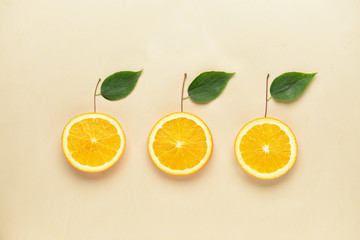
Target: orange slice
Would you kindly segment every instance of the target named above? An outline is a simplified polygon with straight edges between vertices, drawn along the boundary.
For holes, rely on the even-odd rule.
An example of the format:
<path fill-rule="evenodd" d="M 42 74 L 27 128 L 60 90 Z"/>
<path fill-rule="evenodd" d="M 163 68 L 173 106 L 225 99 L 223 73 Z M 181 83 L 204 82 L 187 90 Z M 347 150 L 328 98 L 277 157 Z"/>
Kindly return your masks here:
<path fill-rule="evenodd" d="M 193 173 L 197 171 L 203 167 L 211 156 L 213 143 L 210 131 L 204 122 L 199 118 L 191 114 L 183 112 L 178 112 L 166 116 L 157 122 L 150 134 L 148 140 L 148 148 L 151 158 L 156 165 L 158 167 L 165 172 L 174 175 L 185 175 Z"/>
<path fill-rule="evenodd" d="M 240 165 L 246 172 L 255 177 L 262 179 L 271 179 L 279 177 L 286 173 L 293 165 L 295 163 L 297 155 L 297 143 L 294 135 L 290 128 L 282 122 L 276 119 L 270 118 L 260 118 L 250 122 L 243 127 L 238 134 L 235 141 L 235 154 Z"/>
<path fill-rule="evenodd" d="M 70 163 L 76 168 L 82 171 L 89 172 L 98 172 L 107 169 L 116 163 L 123 153 L 125 146 L 125 135 L 119 123 L 113 118 L 107 115 L 98 113 L 87 113 L 73 118 L 66 126 L 63 132 L 62 139 L 62 146 L 64 154 Z"/>

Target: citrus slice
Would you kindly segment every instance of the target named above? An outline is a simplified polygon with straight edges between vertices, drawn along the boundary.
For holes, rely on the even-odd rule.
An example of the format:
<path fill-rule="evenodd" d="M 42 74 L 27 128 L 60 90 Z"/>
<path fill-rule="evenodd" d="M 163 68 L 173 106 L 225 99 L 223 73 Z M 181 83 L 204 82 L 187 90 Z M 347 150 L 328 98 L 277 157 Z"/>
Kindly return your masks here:
<path fill-rule="evenodd" d="M 235 154 L 240 165 L 246 172 L 255 177 L 262 179 L 273 179 L 281 176 L 287 172 L 292 167 L 296 160 L 297 154 L 297 143 L 293 133 L 289 127 L 279 120 L 267 117 L 254 120 L 245 125 L 238 134 L 235 141 Z"/>
<path fill-rule="evenodd" d="M 107 115 L 98 113 L 87 113 L 73 118 L 66 126 L 63 132 L 62 139 L 62 146 L 64 154 L 70 163 L 76 168 L 82 171 L 89 172 L 98 172 L 107 169 L 116 163 L 123 153 L 125 146 L 125 138 L 124 133 L 119 123 L 113 118 Z"/>
<path fill-rule="evenodd" d="M 183 112 L 178 112 L 166 116 L 157 122 L 150 134 L 148 140 L 148 148 L 151 158 L 158 168 L 169 174 L 178 175 L 185 175 L 193 173 L 197 171 L 203 167 L 211 156 L 213 143 L 210 131 L 204 122 L 199 118 L 191 114 Z"/>

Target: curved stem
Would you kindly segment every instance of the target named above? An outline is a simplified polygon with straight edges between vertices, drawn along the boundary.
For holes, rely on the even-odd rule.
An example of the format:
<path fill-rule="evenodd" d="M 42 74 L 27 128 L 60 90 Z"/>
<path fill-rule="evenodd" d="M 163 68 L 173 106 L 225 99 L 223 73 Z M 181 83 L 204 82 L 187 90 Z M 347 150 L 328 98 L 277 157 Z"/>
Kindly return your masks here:
<path fill-rule="evenodd" d="M 268 80 L 270 76 L 271 75 L 267 74 L 266 83 L 266 96 L 265 103 L 266 101 L 265 108 L 265 119 L 267 116 L 267 106 L 268 100 L 271 100 L 269 99 L 268 98 Z"/>
<path fill-rule="evenodd" d="M 183 85 L 182 86 L 181 101 L 181 112 L 183 112 L 183 105 L 184 95 L 183 97 L 184 93 L 184 89 L 185 83 L 187 76 L 186 72 L 184 75 Z"/>
<path fill-rule="evenodd" d="M 100 77 L 96 85 L 93 99 L 94 101 L 94 111 L 96 114 L 96 98 L 97 94 L 96 94 L 98 86 L 101 80 Z"/>

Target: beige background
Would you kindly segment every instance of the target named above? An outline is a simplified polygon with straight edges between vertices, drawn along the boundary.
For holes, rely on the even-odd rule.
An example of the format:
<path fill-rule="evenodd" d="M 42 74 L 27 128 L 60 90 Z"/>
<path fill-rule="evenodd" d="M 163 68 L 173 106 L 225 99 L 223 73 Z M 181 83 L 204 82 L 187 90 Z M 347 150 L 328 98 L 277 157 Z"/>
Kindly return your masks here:
<path fill-rule="evenodd" d="M 55 239 L 352 239 L 360 239 L 360 159 L 359 155 L 360 89 L 360 4 L 359 0 L 255 1 L 137 1 L 111 0 L 93 1 L 71 0 L 0 0 L 0 57 L 1 101 L 0 136 L 1 155 L 0 180 L 0 240 Z M 185 110 L 201 117 L 211 129 L 214 140 L 213 154 L 207 165 L 196 174 L 186 177 L 176 177 L 164 174 L 154 166 L 148 155 L 146 145 L 148 135 L 153 125 L 166 114 L 179 111 L 182 74 L 187 71 L 190 80 L 206 70 L 222 70 L 237 73 L 219 98 L 207 105 L 196 105 L 189 100 L 185 101 Z M 296 135 L 299 145 L 299 154 L 296 164 L 287 175 L 272 181 L 261 181 L 247 175 L 236 162 L 233 147 L 235 136 L 242 126 L 252 119 L 263 116 L 265 78 L 267 73 L 271 73 L 271 79 L 286 71 L 320 72 L 304 93 L 295 103 L 287 104 L 269 101 L 269 116 L 280 119 L 289 125 Z M 107 171 L 97 174 L 81 173 L 69 165 L 62 152 L 60 142 L 62 130 L 67 122 L 77 115 L 92 111 L 92 94 L 98 78 L 104 78 L 118 70 L 139 70 L 145 68 L 134 92 L 124 100 L 113 102 L 98 97 L 98 110 L 116 118 L 124 128 L 127 140 L 125 153 L 116 165 Z"/>

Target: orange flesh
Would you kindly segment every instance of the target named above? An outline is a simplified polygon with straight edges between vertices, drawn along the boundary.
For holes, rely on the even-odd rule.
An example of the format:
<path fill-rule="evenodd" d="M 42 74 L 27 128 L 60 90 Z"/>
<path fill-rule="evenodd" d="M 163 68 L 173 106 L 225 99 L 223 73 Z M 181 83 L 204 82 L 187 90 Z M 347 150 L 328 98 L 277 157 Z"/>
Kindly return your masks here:
<path fill-rule="evenodd" d="M 154 152 L 161 164 L 175 170 L 183 170 L 192 168 L 199 164 L 201 160 L 205 157 L 207 150 L 206 136 L 203 129 L 192 120 L 182 117 L 171 120 L 163 124 L 162 128 L 157 131 L 153 145 Z"/>
<path fill-rule="evenodd" d="M 116 128 L 108 121 L 100 118 L 88 118 L 80 121 L 71 126 L 67 140 L 67 146 L 74 160 L 78 162 L 82 165 L 87 165 L 93 167 L 100 166 L 107 162 L 111 161 L 115 157 L 120 146 L 120 137 L 118 133 Z"/>
<path fill-rule="evenodd" d="M 291 151 L 290 139 L 282 129 L 278 126 L 274 124 L 264 123 L 266 124 L 256 125 L 250 129 L 248 131 L 243 137 L 240 144 L 240 149 L 241 155 L 244 161 L 248 166 L 257 171 L 261 173 L 270 173 L 275 172 L 280 169 L 287 165 L 290 159 Z"/>

